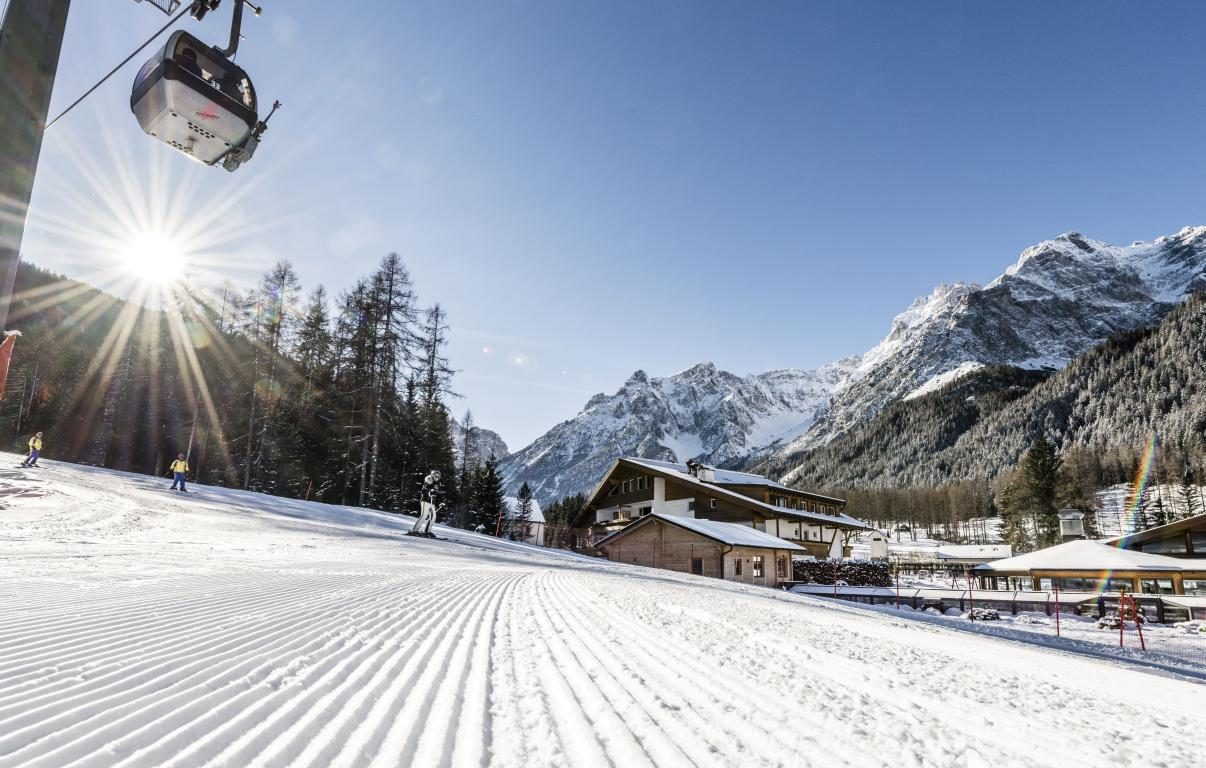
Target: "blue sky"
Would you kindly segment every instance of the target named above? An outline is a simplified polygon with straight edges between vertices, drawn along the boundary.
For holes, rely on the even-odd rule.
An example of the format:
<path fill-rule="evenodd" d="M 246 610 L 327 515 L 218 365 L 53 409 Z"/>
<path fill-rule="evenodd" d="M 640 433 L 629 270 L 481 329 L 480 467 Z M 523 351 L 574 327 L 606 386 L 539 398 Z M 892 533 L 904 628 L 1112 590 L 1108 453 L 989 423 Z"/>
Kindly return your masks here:
<path fill-rule="evenodd" d="M 285 102 L 254 161 L 234 175 L 190 163 L 142 134 L 127 107 L 130 83 L 142 55 L 47 134 L 24 252 L 27 259 L 87 280 L 106 258 L 64 227 L 159 207 L 176 220 L 221 207 L 203 248 L 224 265 L 217 272 L 249 284 L 278 257 L 293 260 L 307 288 L 320 282 L 336 294 L 394 250 L 406 259 L 422 299 L 446 307 L 453 331 L 449 352 L 463 399 L 452 404 L 519 447 L 578 410 L 593 392 L 613 391 L 637 368 L 662 376 L 706 360 L 737 373 L 822 364 L 876 344 L 897 312 L 941 281 L 989 281 L 1034 242 L 1071 230 L 1123 244 L 1206 223 L 1206 58 L 1200 42 L 1206 11 L 1203 3 L 711 2 L 290 2 L 264 0 L 265 14 L 245 21 L 240 63 L 253 75 L 261 100 Z M 76 0 L 51 111 L 55 114 L 165 21 L 144 3 Z M 224 42 L 230 2 L 203 24 L 185 23 L 211 42 Z"/>

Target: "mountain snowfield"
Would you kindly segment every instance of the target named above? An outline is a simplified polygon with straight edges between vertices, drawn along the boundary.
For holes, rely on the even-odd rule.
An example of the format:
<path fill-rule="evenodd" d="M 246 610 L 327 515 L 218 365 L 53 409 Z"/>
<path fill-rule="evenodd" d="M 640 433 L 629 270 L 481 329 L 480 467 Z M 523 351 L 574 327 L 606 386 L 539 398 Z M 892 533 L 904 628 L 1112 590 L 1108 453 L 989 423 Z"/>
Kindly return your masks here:
<path fill-rule="evenodd" d="M 512 486 L 526 480 L 543 499 L 589 489 L 612 459 L 625 454 L 680 461 L 693 457 L 719 464 L 752 466 L 769 459 L 777 466 L 793 466 L 802 453 L 871 418 L 892 402 L 930 392 L 983 366 L 1000 364 L 1028 368 L 1058 368 L 1111 335 L 1154 324 L 1194 291 L 1206 289 L 1206 227 L 1192 227 L 1169 236 L 1121 247 L 1068 233 L 1026 249 L 1014 265 L 986 286 L 958 283 L 941 285 L 897 315 L 887 336 L 872 349 L 812 371 L 790 370 L 740 377 L 705 363 L 661 380 L 638 372 L 613 396 L 596 395 L 576 417 L 557 426 L 503 462 L 503 474 Z"/>
<path fill-rule="evenodd" d="M 52 463 L 41 469 L 0 471 L 0 766 L 532 766 L 1016 766 L 1187 765 L 1195 759 L 1177 735 L 1206 730 L 1200 683 L 1130 665 L 894 618 L 847 605 L 698 577 L 597 561 L 443 528 L 437 541 L 404 537 L 412 518 L 206 487 L 184 496 L 170 493 L 160 479 Z"/>
<path fill-rule="evenodd" d="M 652 378 L 639 370 L 613 395 L 596 394 L 577 417 L 562 423 L 500 464 L 505 481 L 513 488 L 526 481 L 539 498 L 551 500 L 590 488 L 614 459 L 624 454 L 680 462 L 692 457 L 716 464 L 732 463 L 803 434 L 855 368 L 856 359 L 839 361 L 813 371 L 785 369 L 744 377 L 721 370 L 707 362 L 665 378 Z"/>

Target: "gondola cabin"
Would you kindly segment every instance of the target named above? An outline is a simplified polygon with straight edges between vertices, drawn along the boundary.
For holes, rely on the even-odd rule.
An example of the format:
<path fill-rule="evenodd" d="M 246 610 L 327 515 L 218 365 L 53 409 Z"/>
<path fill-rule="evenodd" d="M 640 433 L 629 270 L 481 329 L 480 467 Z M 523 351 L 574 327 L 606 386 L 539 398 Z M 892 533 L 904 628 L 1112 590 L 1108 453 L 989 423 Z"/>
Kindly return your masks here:
<path fill-rule="evenodd" d="M 170 36 L 165 46 L 148 60 L 137 74 L 131 98 L 131 108 L 143 131 L 200 162 L 210 166 L 220 162 L 230 172 L 251 158 L 258 143 L 256 94 L 250 79 L 244 71 L 212 48 L 185 31 L 177 31 Z"/>

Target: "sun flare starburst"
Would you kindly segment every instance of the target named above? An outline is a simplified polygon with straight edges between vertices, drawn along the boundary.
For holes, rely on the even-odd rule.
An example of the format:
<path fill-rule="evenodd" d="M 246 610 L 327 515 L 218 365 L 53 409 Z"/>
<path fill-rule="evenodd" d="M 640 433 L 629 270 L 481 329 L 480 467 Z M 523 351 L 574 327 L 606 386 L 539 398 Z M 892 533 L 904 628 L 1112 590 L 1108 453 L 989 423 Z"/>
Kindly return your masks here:
<path fill-rule="evenodd" d="M 158 233 L 148 232 L 136 236 L 121 254 L 122 266 L 129 276 L 151 288 L 169 288 L 181 282 L 188 268 L 188 258 L 182 246 L 170 237 Z"/>

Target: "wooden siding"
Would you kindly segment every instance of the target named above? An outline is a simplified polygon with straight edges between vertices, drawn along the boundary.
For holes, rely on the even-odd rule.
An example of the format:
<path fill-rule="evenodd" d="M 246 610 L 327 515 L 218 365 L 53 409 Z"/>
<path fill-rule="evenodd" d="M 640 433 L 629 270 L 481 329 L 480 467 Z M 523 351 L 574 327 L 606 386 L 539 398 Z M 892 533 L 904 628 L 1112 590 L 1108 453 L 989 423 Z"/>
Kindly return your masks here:
<path fill-rule="evenodd" d="M 659 520 L 651 520 L 601 546 L 608 559 L 612 561 L 690 573 L 693 558 L 703 560 L 703 576 L 769 587 L 777 586 L 779 580 L 791 580 L 791 555 L 790 551 L 747 547 L 730 547 L 693 532 Z M 763 576 L 754 578 L 753 557 L 763 557 Z M 781 557 L 784 561 L 782 577 L 777 571 L 776 561 Z M 742 560 L 741 575 L 736 574 L 738 559 Z"/>
<path fill-rule="evenodd" d="M 721 554 L 725 546 L 687 530 L 657 520 L 653 520 L 600 546 L 610 561 L 634 564 L 686 573 L 691 573 L 691 559 L 699 558 L 703 560 L 703 576 L 718 578 L 722 577 Z"/>

